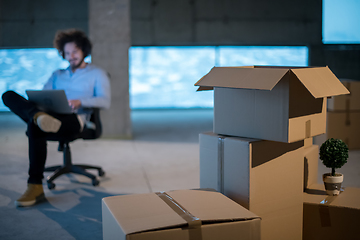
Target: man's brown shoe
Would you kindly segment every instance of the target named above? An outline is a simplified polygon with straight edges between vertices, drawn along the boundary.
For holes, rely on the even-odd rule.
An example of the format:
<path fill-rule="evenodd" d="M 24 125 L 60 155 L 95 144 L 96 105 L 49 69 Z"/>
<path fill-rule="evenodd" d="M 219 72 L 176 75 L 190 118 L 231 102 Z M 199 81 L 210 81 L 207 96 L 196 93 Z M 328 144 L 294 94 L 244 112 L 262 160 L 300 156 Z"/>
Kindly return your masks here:
<path fill-rule="evenodd" d="M 45 199 L 45 197 L 42 184 L 30 184 L 29 182 L 27 190 L 25 192 L 20 198 L 15 201 L 15 205 L 18 207 L 22 207 L 31 206 Z"/>
<path fill-rule="evenodd" d="M 47 132 L 51 132 L 55 133 L 58 132 L 61 126 L 61 121 L 43 112 L 39 112 L 35 114 L 34 118 L 35 122 L 42 131 Z"/>

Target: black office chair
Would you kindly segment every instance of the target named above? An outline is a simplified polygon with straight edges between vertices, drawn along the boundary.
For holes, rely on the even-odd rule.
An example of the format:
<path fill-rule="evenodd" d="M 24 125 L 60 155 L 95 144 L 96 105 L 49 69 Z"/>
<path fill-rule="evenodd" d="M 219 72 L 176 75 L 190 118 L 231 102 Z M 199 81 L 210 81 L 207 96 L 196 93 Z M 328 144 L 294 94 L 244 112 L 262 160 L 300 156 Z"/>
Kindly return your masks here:
<path fill-rule="evenodd" d="M 92 185 L 95 186 L 99 185 L 99 181 L 96 176 L 86 171 L 86 169 L 96 169 L 99 176 L 104 176 L 105 174 L 101 167 L 96 166 L 72 164 L 70 148 L 69 143 L 77 139 L 96 139 L 100 137 L 102 132 L 102 127 L 100 119 L 100 109 L 96 108 L 93 108 L 93 112 L 90 121 L 95 124 L 95 129 L 89 128 L 85 126 L 82 132 L 76 135 L 71 138 L 63 139 L 47 139 L 53 141 L 58 141 L 59 143 L 58 151 L 63 151 L 63 165 L 59 165 L 51 167 L 47 167 L 44 171 L 55 171 L 51 175 L 47 177 L 48 188 L 51 189 L 55 188 L 55 184 L 53 182 L 56 178 L 64 174 L 71 173 L 75 173 L 83 175 L 92 179 Z"/>

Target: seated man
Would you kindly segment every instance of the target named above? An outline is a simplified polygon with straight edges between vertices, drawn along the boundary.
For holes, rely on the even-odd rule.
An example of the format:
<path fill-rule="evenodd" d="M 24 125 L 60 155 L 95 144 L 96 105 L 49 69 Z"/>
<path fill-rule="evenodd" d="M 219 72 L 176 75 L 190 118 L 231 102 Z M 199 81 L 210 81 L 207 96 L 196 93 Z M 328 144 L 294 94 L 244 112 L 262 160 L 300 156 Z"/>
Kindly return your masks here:
<path fill-rule="evenodd" d="M 43 89 L 63 89 L 69 100 L 69 104 L 75 112 L 72 114 L 58 114 L 42 112 L 37 106 L 16 93 L 12 91 L 5 92 L 2 97 L 4 104 L 27 123 L 27 130 L 29 149 L 29 170 L 28 187 L 26 191 L 19 199 L 15 201 L 15 206 L 30 206 L 45 198 L 42 185 L 43 174 L 45 165 L 47 150 L 46 142 L 49 136 L 53 135 L 59 137 L 64 136 L 69 137 L 80 132 L 89 119 L 91 114 L 86 108 L 96 107 L 99 108 L 110 108 L 110 83 L 107 75 L 105 71 L 91 64 L 85 63 L 84 58 L 90 54 L 92 45 L 88 38 L 82 31 L 76 30 L 58 31 L 54 40 L 54 45 L 62 56 L 66 60 L 71 64 L 68 68 L 55 71 L 45 85 Z"/>

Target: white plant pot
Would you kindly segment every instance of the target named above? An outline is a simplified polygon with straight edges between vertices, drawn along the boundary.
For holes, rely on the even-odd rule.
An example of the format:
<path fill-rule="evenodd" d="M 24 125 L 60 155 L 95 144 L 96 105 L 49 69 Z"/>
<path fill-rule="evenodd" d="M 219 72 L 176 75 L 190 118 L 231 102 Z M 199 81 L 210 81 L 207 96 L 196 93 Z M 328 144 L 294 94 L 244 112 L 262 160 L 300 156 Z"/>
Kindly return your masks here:
<path fill-rule="evenodd" d="M 341 183 L 343 182 L 343 174 L 339 173 L 336 173 L 336 176 L 331 176 L 331 173 L 325 173 L 327 174 L 323 174 L 323 179 L 326 191 L 327 194 L 332 196 L 337 195 L 339 195 L 341 187 Z"/>

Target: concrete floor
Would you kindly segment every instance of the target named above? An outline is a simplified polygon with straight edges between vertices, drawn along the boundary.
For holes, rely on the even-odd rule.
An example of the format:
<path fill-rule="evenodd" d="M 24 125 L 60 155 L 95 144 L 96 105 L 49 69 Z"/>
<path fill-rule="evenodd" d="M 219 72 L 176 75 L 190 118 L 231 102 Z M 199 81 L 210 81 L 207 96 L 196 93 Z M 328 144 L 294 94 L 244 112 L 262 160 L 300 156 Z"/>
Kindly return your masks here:
<path fill-rule="evenodd" d="M 107 196 L 123 194 L 140 193 L 181 189 L 199 188 L 199 154 L 198 133 L 212 130 L 213 111 L 208 109 L 196 110 L 154 110 L 150 111 L 142 110 L 132 112 L 132 118 L 134 139 L 130 140 L 118 140 L 102 138 L 94 141 L 88 141 L 78 140 L 71 144 L 73 162 L 101 165 L 106 173 L 105 177 L 100 178 L 100 186 L 94 188 L 89 179 L 75 174 L 65 175 L 55 180 L 56 188 L 51 191 L 44 185 L 47 202 L 31 208 L 21 209 L 15 208 L 13 203 L 26 189 L 28 163 L 27 150 L 27 139 L 24 133 L 26 125 L 11 113 L 0 113 L 0 239 L 35 239 L 68 239 L 100 239 L 102 234 L 101 215 L 101 199 Z M 340 171 L 345 174 L 344 186 L 360 187 L 360 151 L 351 151 L 348 163 Z M 56 165 L 62 162 L 62 154 L 57 151 L 57 143 L 49 141 L 47 165 Z M 328 170 L 319 163 L 319 183 L 321 179 L 321 174 Z"/>
<path fill-rule="evenodd" d="M 198 133 L 212 130 L 212 110 L 173 110 L 143 111 L 139 110 L 132 113 L 134 140 L 118 140 L 102 138 L 95 141 L 77 140 L 71 144 L 73 163 L 85 163 L 97 165 L 101 165 L 106 173 L 105 178 L 100 178 L 101 182 L 99 189 L 116 194 L 133 193 L 141 193 L 174 189 L 199 188 L 199 166 Z M 28 166 L 27 155 L 27 139 L 24 134 L 26 125 L 11 113 L 1 113 L 0 118 L 0 149 L 2 170 L 20 172 L 15 175 L 8 174 L 0 176 L 0 182 L 9 181 L 9 177 L 15 179 L 8 188 L 22 193 L 26 186 L 27 170 Z M 58 164 L 62 162 L 62 154 L 57 152 L 57 142 L 48 142 L 48 151 L 47 166 Z M 71 183 L 66 175 L 56 181 L 57 189 L 68 188 Z M 90 183 L 87 178 L 75 175 L 74 176 L 80 183 Z"/>

